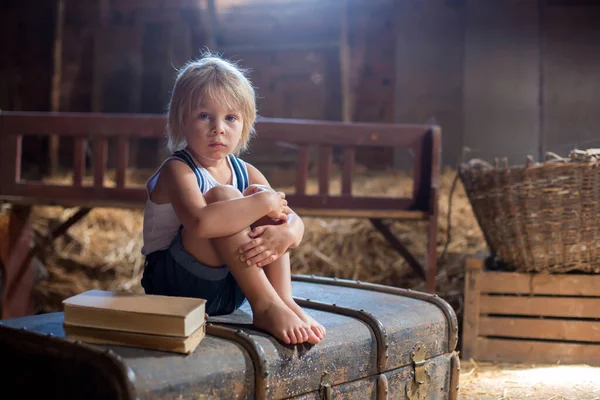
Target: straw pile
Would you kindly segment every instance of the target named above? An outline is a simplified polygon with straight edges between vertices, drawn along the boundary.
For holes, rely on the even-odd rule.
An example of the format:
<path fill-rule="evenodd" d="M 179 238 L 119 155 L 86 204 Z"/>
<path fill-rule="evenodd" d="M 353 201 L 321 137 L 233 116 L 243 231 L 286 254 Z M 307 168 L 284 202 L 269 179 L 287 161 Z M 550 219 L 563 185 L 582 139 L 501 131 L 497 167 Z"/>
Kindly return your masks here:
<path fill-rule="evenodd" d="M 461 361 L 459 400 L 468 400 L 472 399 L 485 400 L 515 400 L 519 399 L 542 400 L 600 400 L 600 368 L 587 365 L 531 364 L 521 363 L 516 364 L 485 362 L 478 362 L 471 359 Z"/>
<path fill-rule="evenodd" d="M 61 301 L 67 297 L 91 288 L 111 290 L 141 292 L 140 280 L 143 268 L 143 258 L 140 252 L 142 245 L 142 210 L 97 208 L 81 221 L 70 228 L 66 235 L 56 240 L 52 248 L 40 255 L 39 278 L 35 291 L 38 312 L 62 311 Z M 305 237 L 300 247 L 292 252 L 292 272 L 353 279 L 421 290 L 425 290 L 425 284 L 366 219 L 338 219 L 305 217 Z M 452 237 L 446 257 L 438 262 L 439 294 L 453 305 L 460 317 L 463 286 L 463 264 L 465 256 L 486 251 L 485 243 L 460 182 L 453 196 L 452 215 Z M 375 172 L 363 170 L 353 184 L 354 193 L 364 195 L 386 193 L 390 195 L 409 194 L 413 188 L 410 177 L 400 172 Z M 417 222 L 390 221 L 391 228 L 414 254 L 422 261 L 426 248 L 425 223 Z M 34 210 L 34 229 L 38 237 L 46 236 L 51 229 L 74 213 L 76 209 L 38 206 Z M 443 172 L 440 202 L 440 213 L 438 243 L 438 255 L 441 255 L 446 241 L 449 191 L 456 174 L 452 169 Z M 285 189 L 290 180 L 280 178 L 289 175 L 284 171 L 271 171 L 268 176 L 274 187 Z M 335 174 L 330 186 L 332 193 L 339 192 L 340 180 Z M 316 179 L 310 179 L 308 193 L 317 191 Z"/>

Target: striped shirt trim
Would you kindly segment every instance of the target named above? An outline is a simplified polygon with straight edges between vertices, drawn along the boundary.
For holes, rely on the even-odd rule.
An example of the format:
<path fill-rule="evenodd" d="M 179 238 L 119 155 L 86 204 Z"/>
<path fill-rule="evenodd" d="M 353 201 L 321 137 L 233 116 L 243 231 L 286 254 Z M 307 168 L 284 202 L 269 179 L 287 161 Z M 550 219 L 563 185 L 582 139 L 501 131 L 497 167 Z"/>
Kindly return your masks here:
<path fill-rule="evenodd" d="M 190 154 L 184 149 L 174 153 L 173 156 L 177 157 L 184 161 L 193 171 L 196 176 L 199 185 L 202 193 L 204 192 L 204 178 L 198 168 Z"/>
<path fill-rule="evenodd" d="M 244 167 L 241 160 L 234 156 L 230 155 L 231 164 L 233 167 L 236 175 L 238 186 L 238 191 L 243 192 L 249 185 L 249 180 L 248 176 L 247 171 Z"/>

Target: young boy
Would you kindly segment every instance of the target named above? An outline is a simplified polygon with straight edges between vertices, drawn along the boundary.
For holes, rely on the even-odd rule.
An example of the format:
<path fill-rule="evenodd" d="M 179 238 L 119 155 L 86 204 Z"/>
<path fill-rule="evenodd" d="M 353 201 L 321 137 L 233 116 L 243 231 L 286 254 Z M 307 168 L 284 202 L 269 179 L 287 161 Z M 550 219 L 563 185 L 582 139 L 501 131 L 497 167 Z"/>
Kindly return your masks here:
<path fill-rule="evenodd" d="M 148 197 L 145 208 L 143 232 L 144 244 L 142 252 L 146 257 L 142 285 L 146 293 L 174 296 L 199 297 L 207 300 L 207 313 L 211 315 L 228 314 L 239 308 L 247 298 L 252 309 L 254 325 L 267 331 L 286 344 L 317 343 L 325 336 L 325 329 L 301 309 L 292 298 L 289 249 L 298 246 L 303 235 L 304 226 L 301 220 L 287 205 L 284 194 L 273 190 L 263 175 L 256 168 L 236 157 L 241 151 L 245 150 L 254 131 L 253 125 L 256 117 L 255 92 L 245 73 L 227 60 L 207 54 L 201 59 L 187 64 L 179 73 L 172 92 L 168 112 L 167 133 L 171 154 L 147 183 Z"/>

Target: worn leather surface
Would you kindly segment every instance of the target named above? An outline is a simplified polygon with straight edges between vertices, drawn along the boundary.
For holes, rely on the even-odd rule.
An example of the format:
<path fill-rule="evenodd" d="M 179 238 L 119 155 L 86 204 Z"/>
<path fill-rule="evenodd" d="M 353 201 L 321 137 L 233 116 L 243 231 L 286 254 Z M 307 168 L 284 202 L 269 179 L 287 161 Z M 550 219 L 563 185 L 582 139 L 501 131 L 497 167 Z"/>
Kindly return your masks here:
<path fill-rule="evenodd" d="M 378 371 L 377 338 L 371 327 L 356 317 L 335 313 L 304 308 L 307 312 L 327 328 L 327 337 L 317 345 L 285 345 L 271 336 L 252 327 L 250 306 L 246 304 L 232 315 L 211 318 L 209 322 L 245 331 L 251 340 L 263 351 L 267 398 L 311 398 L 319 389 L 325 372 L 332 385 L 355 390 L 374 391 L 372 384 L 380 373 L 388 371 L 390 381 L 407 380 L 412 369 L 411 353 L 417 341 L 422 343 L 432 372 L 443 377 L 434 376 L 438 392 L 443 394 L 449 366 L 448 358 L 453 349 L 448 348 L 448 323 L 444 314 L 436 305 L 420 300 L 395 295 L 339 286 L 293 281 L 293 296 L 336 305 L 341 309 L 365 310 L 380 322 L 387 336 L 387 363 L 384 371 Z M 253 398 L 255 390 L 255 369 L 251 356 L 241 345 L 232 341 L 207 335 L 192 354 L 186 355 L 128 347 L 110 346 L 95 346 L 113 350 L 132 373 L 132 383 L 140 398 L 220 398 L 234 399 Z M 4 326 L 16 328 L 26 327 L 30 331 L 64 337 L 61 312 L 1 321 Z M 349 384 L 363 380 L 362 384 Z"/>

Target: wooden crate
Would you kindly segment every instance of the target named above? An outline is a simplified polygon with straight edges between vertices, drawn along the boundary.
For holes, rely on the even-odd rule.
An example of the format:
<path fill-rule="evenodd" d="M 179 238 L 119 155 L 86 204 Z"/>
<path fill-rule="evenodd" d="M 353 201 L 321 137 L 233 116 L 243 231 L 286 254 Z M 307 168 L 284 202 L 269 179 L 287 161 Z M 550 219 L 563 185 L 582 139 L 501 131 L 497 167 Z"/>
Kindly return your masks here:
<path fill-rule="evenodd" d="M 485 270 L 485 257 L 472 257 L 466 261 L 465 290 L 465 306 L 463 323 L 462 358 L 486 361 L 576 364 L 600 365 L 600 275 L 574 274 L 533 274 Z"/>

